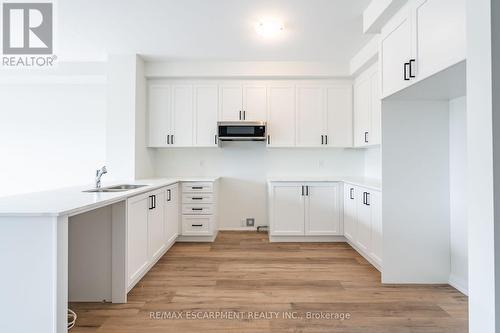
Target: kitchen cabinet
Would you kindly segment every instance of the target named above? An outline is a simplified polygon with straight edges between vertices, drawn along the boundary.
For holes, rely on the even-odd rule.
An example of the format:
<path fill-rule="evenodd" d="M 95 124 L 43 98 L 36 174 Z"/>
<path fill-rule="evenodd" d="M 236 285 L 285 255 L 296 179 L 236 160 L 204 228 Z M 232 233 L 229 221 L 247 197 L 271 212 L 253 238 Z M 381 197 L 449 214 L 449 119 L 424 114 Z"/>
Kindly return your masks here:
<path fill-rule="evenodd" d="M 204 147 L 218 147 L 217 137 L 218 102 L 218 93 L 217 85 L 195 85 L 194 90 L 195 126 L 194 130 L 195 134 L 195 146 Z"/>
<path fill-rule="evenodd" d="M 344 235 L 352 246 L 379 269 L 381 269 L 383 261 L 382 218 L 382 193 L 379 191 L 347 183 L 344 183 L 344 213 L 343 217 L 344 225 Z"/>
<path fill-rule="evenodd" d="M 307 184 L 306 190 L 305 205 L 305 235 L 318 235 L 322 236 L 327 235 L 340 235 L 341 219 L 340 215 L 341 211 L 339 197 L 340 199 L 340 187 L 338 183 L 324 183 L 320 184 L 316 183 Z"/>
<path fill-rule="evenodd" d="M 165 230 L 165 213 L 164 209 L 165 205 L 164 198 L 164 189 L 153 191 L 149 196 L 148 219 L 147 217 L 148 225 L 148 249 L 149 260 L 152 262 L 157 260 L 162 254 L 166 247 Z"/>
<path fill-rule="evenodd" d="M 326 86 L 325 90 L 326 100 L 326 121 L 327 129 L 325 135 L 325 145 L 329 147 L 339 147 L 344 148 L 353 146 L 353 89 L 351 84 L 343 84 L 345 85 Z"/>
<path fill-rule="evenodd" d="M 295 183 L 297 182 L 277 182 L 269 184 L 269 200 L 270 236 L 336 236 L 342 234 L 341 227 L 340 187 L 339 183 L 333 182 Z M 298 242 L 302 238 L 297 238 Z"/>
<path fill-rule="evenodd" d="M 443 70 L 464 60 L 466 56 L 465 37 L 465 0 L 411 0 L 382 28 L 380 45 L 381 77 L 381 93 L 383 98 L 391 95 L 413 84 L 429 77 Z"/>
<path fill-rule="evenodd" d="M 267 89 L 266 84 L 250 82 L 243 84 L 221 85 L 219 89 L 220 93 L 220 120 L 227 121 L 249 120 L 258 121 L 265 121 L 267 114 Z"/>
<path fill-rule="evenodd" d="M 181 226 L 181 234 L 180 241 L 212 241 L 215 239 L 217 232 L 217 182 L 209 181 L 207 182 L 183 182 L 181 186 L 182 191 Z"/>
<path fill-rule="evenodd" d="M 267 145 L 271 147 L 288 147 L 295 146 L 296 127 L 295 100 L 295 85 L 274 85 L 269 87 L 269 109 L 267 129 L 268 135 Z"/>
<path fill-rule="evenodd" d="M 189 85 L 176 85 L 172 87 L 172 116 L 173 116 L 170 141 L 170 146 L 183 147 L 188 147 L 193 145 L 193 87 Z"/>
<path fill-rule="evenodd" d="M 356 198 L 358 195 L 358 188 L 352 185 L 348 184 L 344 184 L 344 192 L 343 190 L 344 198 L 344 214 L 343 218 L 344 228 L 344 235 L 348 240 L 353 241 L 357 238 L 357 217 L 356 210 L 357 206 L 356 202 Z"/>
<path fill-rule="evenodd" d="M 180 223 L 179 218 L 179 187 L 177 183 L 166 188 L 164 197 L 165 205 L 165 217 L 164 221 L 165 237 L 167 247 L 171 245 L 176 239 L 179 233 L 179 227 Z"/>
<path fill-rule="evenodd" d="M 354 141 L 355 147 L 363 147 L 381 144 L 381 102 L 379 94 L 379 79 L 377 63 L 375 64 L 357 77 L 354 84 Z"/>
<path fill-rule="evenodd" d="M 148 242 L 148 223 L 149 209 L 151 205 L 151 199 L 148 193 L 131 198 L 127 200 L 127 266 L 128 282 L 129 288 L 138 281 L 146 269 L 149 263 Z"/>
<path fill-rule="evenodd" d="M 296 145 L 300 147 L 317 147 L 325 144 L 325 124 L 326 118 L 325 109 L 324 90 L 322 86 L 297 86 L 296 91 L 297 123 L 297 132 Z"/>
<path fill-rule="evenodd" d="M 171 86 L 164 84 L 150 84 L 148 92 L 148 123 L 149 147 L 159 147 L 166 146 L 170 138 L 173 118 L 172 111 Z"/>

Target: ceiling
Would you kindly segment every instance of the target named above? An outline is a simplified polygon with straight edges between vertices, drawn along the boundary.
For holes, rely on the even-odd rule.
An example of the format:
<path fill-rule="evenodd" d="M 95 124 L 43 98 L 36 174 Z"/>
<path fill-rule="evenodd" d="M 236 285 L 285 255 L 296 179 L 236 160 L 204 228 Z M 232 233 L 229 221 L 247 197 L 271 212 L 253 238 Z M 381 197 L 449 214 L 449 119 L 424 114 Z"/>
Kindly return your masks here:
<path fill-rule="evenodd" d="M 325 61 L 347 66 L 349 60 L 372 36 L 362 35 L 362 13 L 370 1 L 365 0 L 159 0 L 70 0 L 56 2 L 56 53 L 60 59 L 71 61 L 84 60 L 104 60 L 109 53 L 139 53 L 150 59 L 173 60 L 273 61 Z M 254 26 L 260 18 L 276 17 L 284 22 L 285 32 L 278 38 L 267 40 L 255 34 Z"/>

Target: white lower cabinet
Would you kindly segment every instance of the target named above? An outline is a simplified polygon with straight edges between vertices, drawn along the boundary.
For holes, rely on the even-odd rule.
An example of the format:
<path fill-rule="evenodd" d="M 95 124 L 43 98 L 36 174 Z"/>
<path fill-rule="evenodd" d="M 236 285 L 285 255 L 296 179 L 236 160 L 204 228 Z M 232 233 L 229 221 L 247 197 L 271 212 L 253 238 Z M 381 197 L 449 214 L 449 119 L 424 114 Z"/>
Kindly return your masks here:
<path fill-rule="evenodd" d="M 340 184 L 336 182 L 306 183 L 284 182 L 272 182 L 269 186 L 269 204 L 270 236 L 337 236 L 342 234 L 341 227 L 340 188 Z"/>
<path fill-rule="evenodd" d="M 381 204 L 382 197 L 381 192 L 366 188 L 345 183 L 344 188 L 344 235 L 353 246 L 366 258 L 376 265 L 380 269 L 382 265 L 382 217 L 381 212 L 382 202 Z"/>
<path fill-rule="evenodd" d="M 127 200 L 127 278 L 128 290 L 130 290 L 166 251 L 173 243 L 177 238 L 179 222 L 178 205 L 178 185 L 174 184 L 165 188 L 162 188 L 132 197 Z"/>
<path fill-rule="evenodd" d="M 213 241 L 217 233 L 216 212 L 217 214 L 217 182 L 185 182 L 181 184 L 182 192 L 182 206 L 181 210 L 182 214 L 181 221 L 181 236 L 179 240 L 184 241 Z"/>

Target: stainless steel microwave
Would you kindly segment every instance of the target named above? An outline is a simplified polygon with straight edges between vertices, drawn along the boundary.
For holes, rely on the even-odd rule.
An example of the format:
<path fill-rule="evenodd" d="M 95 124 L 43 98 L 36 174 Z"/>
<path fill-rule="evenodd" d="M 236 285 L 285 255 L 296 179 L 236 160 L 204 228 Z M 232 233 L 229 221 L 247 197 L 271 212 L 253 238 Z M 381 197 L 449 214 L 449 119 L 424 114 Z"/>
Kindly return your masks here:
<path fill-rule="evenodd" d="M 262 121 L 222 121 L 218 123 L 218 137 L 220 141 L 266 141 L 266 123 Z"/>

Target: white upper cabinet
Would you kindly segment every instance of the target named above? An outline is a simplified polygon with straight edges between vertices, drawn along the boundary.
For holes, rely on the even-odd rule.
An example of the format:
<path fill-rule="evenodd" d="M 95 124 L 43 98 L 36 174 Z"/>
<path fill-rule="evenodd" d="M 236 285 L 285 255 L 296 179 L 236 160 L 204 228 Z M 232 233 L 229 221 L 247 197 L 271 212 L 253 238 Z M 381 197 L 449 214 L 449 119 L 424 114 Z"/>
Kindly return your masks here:
<path fill-rule="evenodd" d="M 465 0 L 416 0 L 414 8 L 415 31 L 414 38 L 416 38 L 416 62 L 414 70 L 417 80 L 421 78 L 425 78 L 465 59 L 466 49 L 465 37 L 466 33 L 465 28 Z"/>
<path fill-rule="evenodd" d="M 207 85 L 201 86 L 194 86 L 194 97 L 195 119 L 195 126 L 194 130 L 195 134 L 195 146 L 208 147 L 212 147 L 217 146 L 217 130 L 218 108 L 218 92 L 217 85 Z"/>
<path fill-rule="evenodd" d="M 233 85 L 222 85 L 219 87 L 220 111 L 219 119 L 225 121 L 229 121 L 242 120 L 243 111 L 242 108 L 243 93 L 242 86 L 238 84 Z"/>
<path fill-rule="evenodd" d="M 383 98 L 393 94 L 411 85 L 466 59 L 465 34 L 465 0 L 412 0 L 397 13 L 382 29 L 380 47 L 380 57 L 382 72 L 382 80 L 381 93 Z"/>
<path fill-rule="evenodd" d="M 341 212 L 339 199 L 340 187 L 339 183 L 325 183 L 321 184 L 308 184 L 306 188 L 306 194 L 307 194 L 305 202 L 306 206 L 305 213 L 305 235 L 340 235 L 341 218 L 340 213 Z"/>
<path fill-rule="evenodd" d="M 325 144 L 330 147 L 353 147 L 353 99 L 352 86 L 350 85 L 328 86 L 326 88 L 326 120 L 327 130 L 325 134 Z"/>
<path fill-rule="evenodd" d="M 243 109 L 242 120 L 257 121 L 266 121 L 267 117 L 267 88 L 265 84 L 261 83 L 251 83 L 253 84 L 243 85 Z"/>
<path fill-rule="evenodd" d="M 297 86 L 296 93 L 297 103 L 296 101 L 297 111 L 297 132 L 296 145 L 302 147 L 317 147 L 325 144 L 325 137 L 326 129 L 325 124 L 326 118 L 325 109 L 324 90 L 322 86 Z"/>
<path fill-rule="evenodd" d="M 174 85 L 172 88 L 172 94 L 173 126 L 170 139 L 170 145 L 181 147 L 188 147 L 193 145 L 193 87 L 188 85 L 184 86 Z"/>
<path fill-rule="evenodd" d="M 412 50 L 411 19 L 410 12 L 406 6 L 382 29 L 380 51 L 380 57 L 382 72 L 382 95 L 386 97 L 408 86 L 410 81 L 410 60 L 412 57 Z"/>
<path fill-rule="evenodd" d="M 364 72 L 355 80 L 354 89 L 354 146 L 361 147 L 377 145 L 381 143 L 381 102 L 378 89 L 380 79 L 378 73 L 378 66 L 375 64 Z"/>
<path fill-rule="evenodd" d="M 148 100 L 148 112 L 149 126 L 148 130 L 149 142 L 149 146 L 154 147 L 159 147 L 166 146 L 168 137 L 171 133 L 173 117 L 172 110 L 171 89 L 171 85 L 155 84 L 149 85 Z"/>
<path fill-rule="evenodd" d="M 268 133 L 268 138 L 267 145 L 273 147 L 286 147 L 295 146 L 295 138 L 296 134 L 295 121 L 296 117 L 295 116 L 295 85 L 271 85 L 269 88 L 269 109 L 267 129 Z"/>

